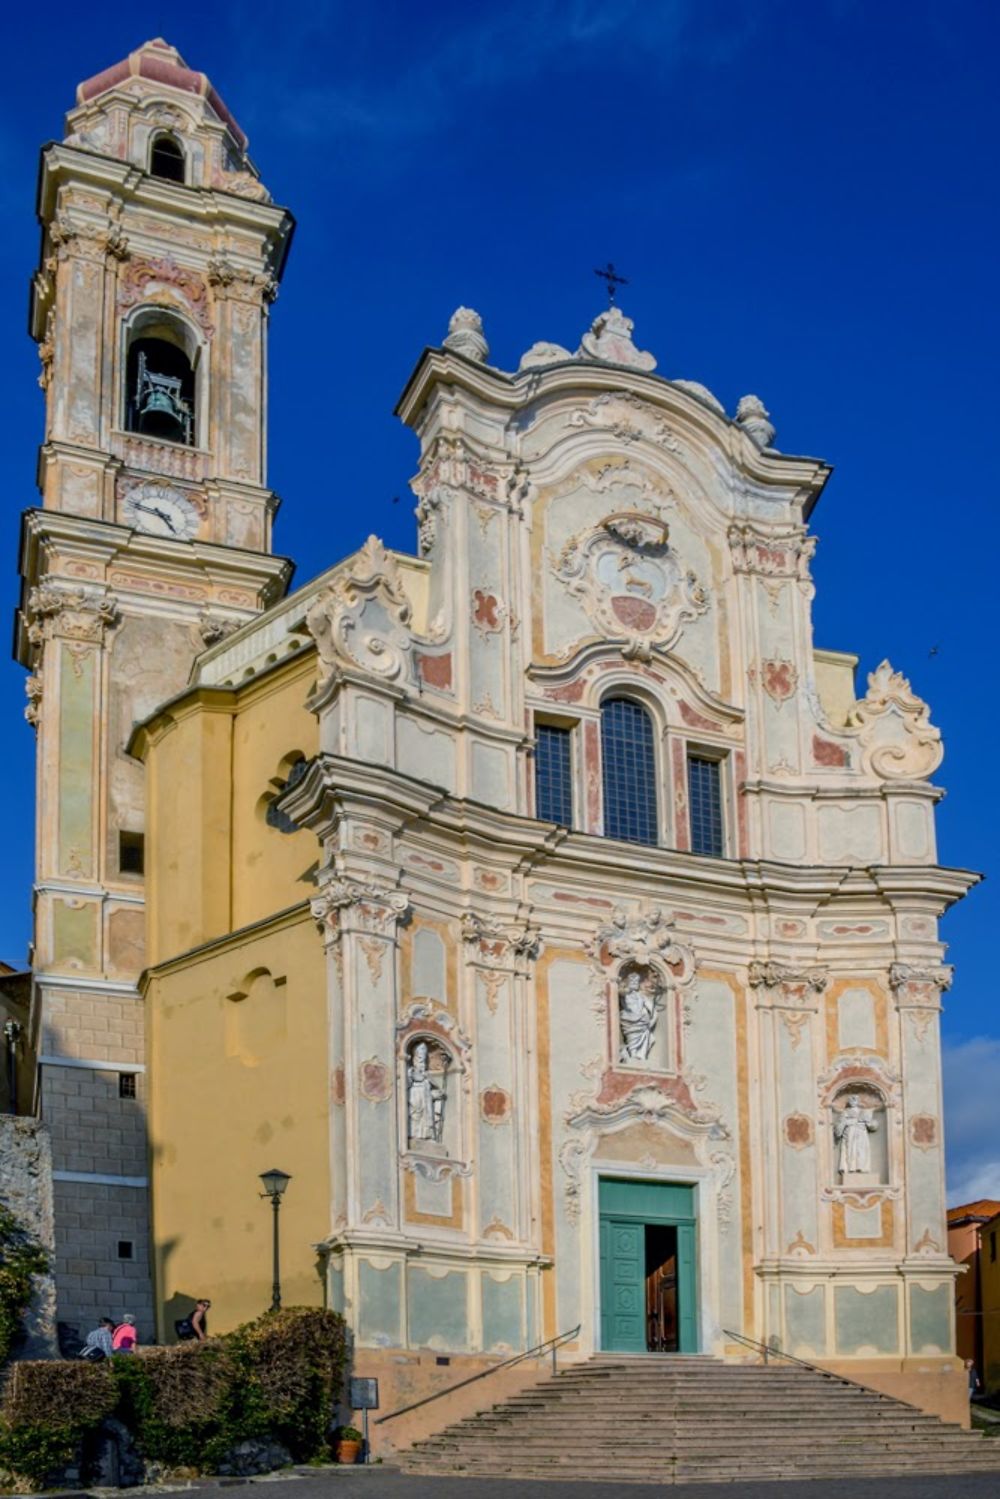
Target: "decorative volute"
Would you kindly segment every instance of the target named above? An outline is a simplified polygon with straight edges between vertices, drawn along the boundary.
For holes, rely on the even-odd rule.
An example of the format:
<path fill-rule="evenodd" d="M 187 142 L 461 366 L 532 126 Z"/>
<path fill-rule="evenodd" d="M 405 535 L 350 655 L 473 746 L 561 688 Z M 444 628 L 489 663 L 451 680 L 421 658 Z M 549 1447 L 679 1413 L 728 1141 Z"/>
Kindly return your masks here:
<path fill-rule="evenodd" d="M 858 730 L 864 768 L 870 773 L 886 779 L 926 779 L 937 769 L 944 757 L 940 732 L 930 721 L 930 707 L 912 691 L 909 681 L 885 660 L 869 676 L 866 696 L 855 703 L 848 717 L 849 726 Z"/>

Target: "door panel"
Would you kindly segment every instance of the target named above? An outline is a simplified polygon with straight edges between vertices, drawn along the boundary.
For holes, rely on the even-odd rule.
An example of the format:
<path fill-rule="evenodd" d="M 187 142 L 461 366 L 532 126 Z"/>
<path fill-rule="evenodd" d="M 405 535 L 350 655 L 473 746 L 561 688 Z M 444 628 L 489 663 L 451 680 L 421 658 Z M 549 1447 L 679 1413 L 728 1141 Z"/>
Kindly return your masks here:
<path fill-rule="evenodd" d="M 645 1303 L 644 1228 L 642 1224 L 601 1219 L 602 1243 L 606 1243 L 606 1254 L 602 1254 L 602 1343 L 605 1348 L 618 1351 L 641 1352 L 645 1350 Z"/>
<path fill-rule="evenodd" d="M 678 1315 L 678 1348 L 680 1353 L 696 1353 L 699 1349 L 696 1263 L 695 1258 L 695 1224 L 678 1224 L 677 1231 L 677 1293 Z"/>

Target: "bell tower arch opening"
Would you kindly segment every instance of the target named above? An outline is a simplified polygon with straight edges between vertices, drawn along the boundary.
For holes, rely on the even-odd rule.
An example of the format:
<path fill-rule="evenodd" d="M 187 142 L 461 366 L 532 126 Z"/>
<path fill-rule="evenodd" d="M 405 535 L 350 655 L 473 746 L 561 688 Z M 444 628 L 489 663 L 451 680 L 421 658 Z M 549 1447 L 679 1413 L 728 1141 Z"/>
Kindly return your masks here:
<path fill-rule="evenodd" d="M 155 177 L 184 184 L 186 180 L 186 156 L 183 148 L 175 136 L 166 131 L 153 136 L 150 146 L 149 161 L 149 174 Z"/>
<path fill-rule="evenodd" d="M 157 308 L 141 310 L 126 327 L 124 378 L 124 430 L 190 446 L 197 446 L 199 439 L 198 401 L 200 380 L 201 344 L 186 321 Z"/>

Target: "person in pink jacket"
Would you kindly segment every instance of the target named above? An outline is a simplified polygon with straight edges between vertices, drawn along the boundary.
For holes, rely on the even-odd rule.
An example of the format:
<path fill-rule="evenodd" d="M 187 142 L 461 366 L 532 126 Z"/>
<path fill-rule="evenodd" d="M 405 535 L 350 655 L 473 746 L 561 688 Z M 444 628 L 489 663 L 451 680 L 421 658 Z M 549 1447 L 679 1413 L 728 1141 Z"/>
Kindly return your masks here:
<path fill-rule="evenodd" d="M 134 1352 L 137 1345 L 137 1336 L 134 1316 L 124 1315 L 121 1323 L 115 1328 L 112 1339 L 112 1350 L 114 1354 L 130 1354 Z"/>

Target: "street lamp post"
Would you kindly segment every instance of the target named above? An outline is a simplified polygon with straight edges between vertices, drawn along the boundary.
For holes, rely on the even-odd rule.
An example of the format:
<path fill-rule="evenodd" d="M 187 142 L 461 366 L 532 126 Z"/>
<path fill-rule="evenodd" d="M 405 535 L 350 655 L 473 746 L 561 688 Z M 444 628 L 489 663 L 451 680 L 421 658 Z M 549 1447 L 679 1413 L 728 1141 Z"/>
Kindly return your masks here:
<path fill-rule="evenodd" d="M 291 1178 L 289 1174 L 277 1169 L 272 1169 L 261 1174 L 260 1177 L 265 1189 L 261 1196 L 270 1198 L 273 1211 L 273 1274 L 271 1310 L 278 1310 L 281 1306 L 280 1266 L 279 1259 L 279 1215 L 281 1198 Z"/>

